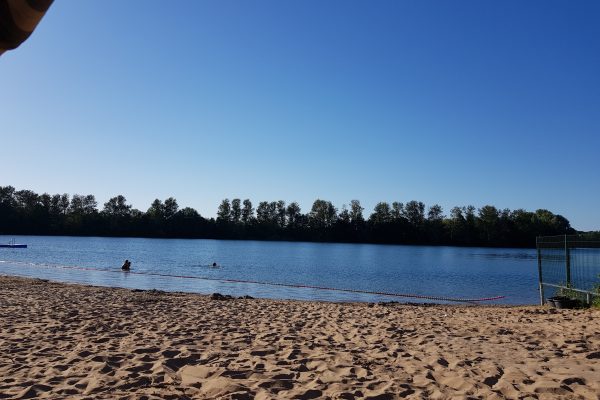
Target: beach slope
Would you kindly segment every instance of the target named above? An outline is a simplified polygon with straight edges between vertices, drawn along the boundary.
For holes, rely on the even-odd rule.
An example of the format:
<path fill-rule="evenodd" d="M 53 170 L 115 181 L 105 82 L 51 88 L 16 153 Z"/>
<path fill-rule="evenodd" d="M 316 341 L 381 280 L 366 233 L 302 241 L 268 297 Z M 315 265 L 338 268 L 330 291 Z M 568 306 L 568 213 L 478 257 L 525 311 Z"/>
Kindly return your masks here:
<path fill-rule="evenodd" d="M 333 399 L 474 398 L 600 399 L 600 311 L 591 310 L 552 310 L 537 306 L 517 307 L 420 306 L 395 304 L 349 304 L 251 299 L 218 300 L 198 295 L 83 286 L 0 276 L 0 399 L 48 398 L 99 399 L 205 399 L 220 398 L 243 399 L 329 398 Z"/>

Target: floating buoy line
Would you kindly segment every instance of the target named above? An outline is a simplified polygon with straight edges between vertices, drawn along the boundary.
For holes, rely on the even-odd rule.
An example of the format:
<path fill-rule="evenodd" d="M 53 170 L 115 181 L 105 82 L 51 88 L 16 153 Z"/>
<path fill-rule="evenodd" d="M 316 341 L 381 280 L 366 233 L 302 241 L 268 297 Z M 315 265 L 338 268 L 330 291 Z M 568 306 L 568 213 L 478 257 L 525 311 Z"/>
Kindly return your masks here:
<path fill-rule="evenodd" d="M 184 279 L 190 279 L 228 283 L 232 283 L 251 284 L 269 286 L 332 291 L 360 294 L 375 295 L 400 298 L 408 298 L 438 301 L 456 302 L 473 303 L 498 300 L 506 298 L 503 296 L 496 296 L 480 298 L 458 298 L 442 296 L 423 295 L 406 293 L 397 293 L 381 291 L 374 291 L 355 289 L 329 287 L 314 285 L 296 284 L 273 282 L 239 279 L 215 278 L 202 276 L 184 275 L 168 274 L 151 272 L 135 271 L 126 271 L 105 269 L 89 267 L 68 266 L 58 265 L 40 264 L 20 262 L 9 262 L 15 264 L 25 264 L 31 266 L 40 266 L 59 269 L 116 273 L 123 274 L 123 273 L 136 275 L 151 276 Z"/>

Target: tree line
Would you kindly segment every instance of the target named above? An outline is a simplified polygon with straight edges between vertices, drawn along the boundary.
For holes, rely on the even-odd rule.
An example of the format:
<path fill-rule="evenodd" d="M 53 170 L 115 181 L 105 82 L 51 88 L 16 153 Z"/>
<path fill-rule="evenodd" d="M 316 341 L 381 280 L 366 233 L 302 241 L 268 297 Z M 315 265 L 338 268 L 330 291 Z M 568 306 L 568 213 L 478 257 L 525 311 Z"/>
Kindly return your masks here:
<path fill-rule="evenodd" d="M 176 199 L 172 197 L 162 200 L 156 199 L 145 212 L 133 208 L 122 195 L 112 197 L 99 209 L 95 195 L 38 194 L 30 190 L 17 190 L 11 186 L 0 186 L 0 234 L 107 236 L 134 236 L 138 237 L 240 239 L 399 244 L 416 244 L 508 247 L 533 247 L 537 236 L 575 233 L 568 220 L 543 208 L 535 211 L 499 209 L 489 204 L 478 209 L 471 205 L 452 208 L 447 216 L 438 204 L 427 207 L 421 201 L 395 202 L 379 202 L 367 218 L 359 200 L 354 200 L 338 209 L 330 201 L 316 199 L 308 212 L 303 213 L 297 202 L 273 201 L 261 201 L 255 206 L 250 199 L 224 199 L 218 207 L 216 218 L 204 218 L 193 207 L 180 208 Z"/>

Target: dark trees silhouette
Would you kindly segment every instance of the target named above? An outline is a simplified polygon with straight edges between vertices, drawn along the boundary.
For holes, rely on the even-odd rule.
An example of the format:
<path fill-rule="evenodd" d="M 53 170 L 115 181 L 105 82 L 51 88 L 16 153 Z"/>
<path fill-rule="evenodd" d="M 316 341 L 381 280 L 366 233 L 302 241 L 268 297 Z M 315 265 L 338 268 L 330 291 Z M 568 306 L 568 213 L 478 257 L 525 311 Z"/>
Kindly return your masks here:
<path fill-rule="evenodd" d="M 100 212 L 94 195 L 45 194 L 40 195 L 30 190 L 16 190 L 11 186 L 0 186 L 0 234 L 79 235 L 203 238 L 308 241 L 329 241 L 359 243 L 422 244 L 470 246 L 534 247 L 536 236 L 576 233 L 567 219 L 544 209 L 534 211 L 499 209 L 489 204 L 477 209 L 471 205 L 452 208 L 446 217 L 441 206 L 435 204 L 426 209 L 425 203 L 414 200 L 407 202 L 379 202 L 366 220 L 363 215 L 364 209 L 358 200 L 352 200 L 339 211 L 330 201 L 316 199 L 308 213 L 303 214 L 298 202 L 272 201 L 260 201 L 256 209 L 249 199 L 224 199 L 218 207 L 216 220 L 203 218 L 195 209 L 188 207 L 180 209 L 176 199 L 154 200 L 146 212 L 133 209 L 122 195 L 109 198 Z"/>

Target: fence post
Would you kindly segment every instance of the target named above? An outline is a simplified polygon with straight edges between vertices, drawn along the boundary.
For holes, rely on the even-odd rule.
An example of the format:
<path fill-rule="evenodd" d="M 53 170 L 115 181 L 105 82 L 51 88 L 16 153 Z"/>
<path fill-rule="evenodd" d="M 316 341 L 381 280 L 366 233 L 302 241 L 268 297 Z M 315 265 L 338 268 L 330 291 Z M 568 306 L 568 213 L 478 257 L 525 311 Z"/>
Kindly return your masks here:
<path fill-rule="evenodd" d="M 542 263 L 540 246 L 539 241 L 539 237 L 536 237 L 536 245 L 537 251 L 538 265 L 539 285 L 540 301 L 540 305 L 544 305 L 544 293 L 542 275 Z"/>
<path fill-rule="evenodd" d="M 567 288 L 571 288 L 571 275 L 570 254 L 570 249 L 568 243 L 567 235 L 565 234 L 564 238 L 565 244 L 565 260 L 566 266 L 565 264 L 566 270 L 566 274 Z"/>
<path fill-rule="evenodd" d="M 588 291 L 588 293 L 586 293 L 586 300 L 587 304 L 585 305 L 589 306 L 591 305 L 592 299 L 591 295 Z"/>

